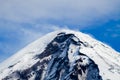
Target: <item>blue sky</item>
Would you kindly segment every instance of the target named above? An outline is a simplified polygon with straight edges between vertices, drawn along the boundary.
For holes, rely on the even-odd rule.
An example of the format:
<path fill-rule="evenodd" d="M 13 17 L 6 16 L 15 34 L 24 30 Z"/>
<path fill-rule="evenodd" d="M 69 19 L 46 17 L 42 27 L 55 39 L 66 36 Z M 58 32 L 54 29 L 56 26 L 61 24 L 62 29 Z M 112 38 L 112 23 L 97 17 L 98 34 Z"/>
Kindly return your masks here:
<path fill-rule="evenodd" d="M 120 0 L 72 0 L 66 1 L 68 0 L 1 0 L 0 3 L 0 62 L 4 61 L 6 59 L 24 47 L 28 44 L 44 35 L 45 34 L 63 28 L 75 30 L 78 30 L 91 35 L 97 39 L 109 45 L 115 49 L 116 50 L 120 52 L 120 46 L 119 48 L 120 42 L 120 4 Z"/>

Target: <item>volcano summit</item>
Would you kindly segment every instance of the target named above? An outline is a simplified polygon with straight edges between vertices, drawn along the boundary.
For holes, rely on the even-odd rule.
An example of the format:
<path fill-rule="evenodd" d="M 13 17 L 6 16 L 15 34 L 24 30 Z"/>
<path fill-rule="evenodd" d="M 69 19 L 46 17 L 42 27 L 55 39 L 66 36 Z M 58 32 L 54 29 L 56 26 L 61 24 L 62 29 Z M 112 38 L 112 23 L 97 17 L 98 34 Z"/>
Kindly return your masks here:
<path fill-rule="evenodd" d="M 27 46 L 2 63 L 0 65 L 0 80 L 119 80 L 120 78 L 120 54 L 113 49 L 109 46 L 97 40 L 86 34 L 80 32 L 68 30 L 59 30 L 61 31 L 56 31 L 48 34 L 44 36 L 32 43 Z"/>

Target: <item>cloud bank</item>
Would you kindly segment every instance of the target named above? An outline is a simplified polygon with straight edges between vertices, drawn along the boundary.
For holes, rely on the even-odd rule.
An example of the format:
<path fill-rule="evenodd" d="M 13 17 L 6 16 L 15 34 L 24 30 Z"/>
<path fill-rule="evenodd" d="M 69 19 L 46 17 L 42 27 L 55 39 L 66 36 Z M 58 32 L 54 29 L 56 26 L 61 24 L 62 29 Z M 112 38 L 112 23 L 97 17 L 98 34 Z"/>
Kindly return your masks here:
<path fill-rule="evenodd" d="M 44 23 L 50 23 L 51 25 L 52 21 L 54 24 L 54 22 L 62 24 L 78 24 L 83 26 L 86 25 L 90 25 L 96 22 L 97 25 L 97 22 L 105 22 L 111 19 L 118 20 L 116 19 L 120 19 L 119 15 L 120 13 L 120 8 L 119 10 L 120 4 L 120 0 L 68 0 L 70 1 L 66 0 L 2 0 L 4 1 L 0 1 L 0 19 L 2 19 L 15 22 L 22 23 L 31 23 L 35 22 Z"/>

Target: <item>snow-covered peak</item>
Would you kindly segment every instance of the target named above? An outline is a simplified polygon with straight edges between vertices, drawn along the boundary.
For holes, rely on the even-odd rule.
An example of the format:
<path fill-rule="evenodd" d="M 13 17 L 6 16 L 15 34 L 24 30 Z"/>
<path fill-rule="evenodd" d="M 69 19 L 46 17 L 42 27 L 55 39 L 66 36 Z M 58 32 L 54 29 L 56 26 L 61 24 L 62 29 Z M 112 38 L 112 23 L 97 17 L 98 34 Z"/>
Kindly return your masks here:
<path fill-rule="evenodd" d="M 88 35 L 77 31 L 67 30 L 60 30 L 53 32 L 46 35 L 35 41 L 24 48 L 8 59 L 1 64 L 0 65 L 0 80 L 2 79 L 5 80 L 15 80 L 20 79 L 20 80 L 24 79 L 35 80 L 39 79 L 42 80 L 51 80 L 53 77 L 53 80 L 65 80 L 63 79 L 70 80 L 70 79 L 75 80 L 73 79 L 75 78 L 80 80 L 92 80 L 90 79 L 97 80 L 102 80 L 100 79 L 107 80 L 119 80 L 120 78 L 120 54 L 113 49 L 109 46 L 95 39 Z M 70 76 L 75 77 L 73 78 Z M 91 77 L 92 75 L 93 77 L 93 78 Z M 76 68 L 77 66 L 77 70 Z"/>

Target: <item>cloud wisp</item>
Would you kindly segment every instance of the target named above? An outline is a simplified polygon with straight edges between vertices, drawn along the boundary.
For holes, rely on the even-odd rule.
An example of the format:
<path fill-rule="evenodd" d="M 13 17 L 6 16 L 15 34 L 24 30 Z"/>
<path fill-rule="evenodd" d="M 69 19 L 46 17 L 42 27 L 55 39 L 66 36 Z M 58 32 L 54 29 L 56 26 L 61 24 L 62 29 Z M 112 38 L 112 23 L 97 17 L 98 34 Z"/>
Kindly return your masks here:
<path fill-rule="evenodd" d="M 5 25 L 4 22 L 2 22 L 3 24 L 1 24 L 0 27 L 0 53 L 1 57 L 0 62 L 4 60 L 8 57 L 12 55 L 27 45 L 32 42 L 39 38 L 47 33 L 52 32 L 52 31 L 62 29 L 61 27 L 54 25 L 47 25 L 35 24 L 31 26 L 27 25 L 19 25 L 21 24 L 17 25 L 19 24 L 7 23 Z M 64 27 L 62 28 L 66 28 L 68 27 Z"/>

